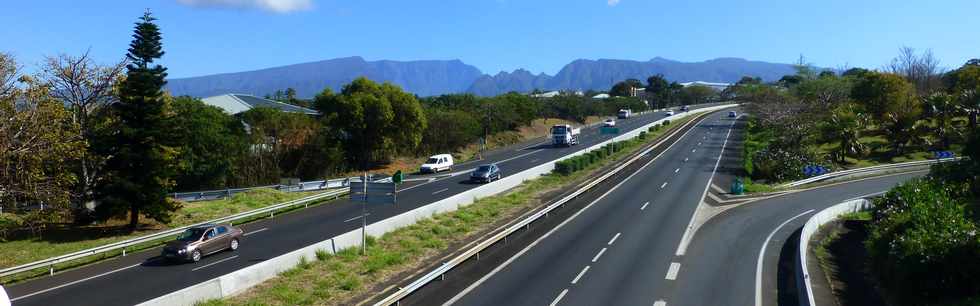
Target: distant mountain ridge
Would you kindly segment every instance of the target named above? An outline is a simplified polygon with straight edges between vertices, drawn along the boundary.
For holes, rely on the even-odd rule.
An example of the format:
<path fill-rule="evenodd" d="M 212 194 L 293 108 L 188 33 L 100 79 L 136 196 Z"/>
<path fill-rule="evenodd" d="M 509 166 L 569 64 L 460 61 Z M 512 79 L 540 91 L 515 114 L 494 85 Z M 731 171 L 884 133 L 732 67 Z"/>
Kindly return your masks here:
<path fill-rule="evenodd" d="M 490 96 L 513 91 L 520 92 L 529 92 L 535 89 L 548 90 L 566 89 L 583 90 L 607 90 L 616 82 L 631 78 L 639 79 L 644 82 L 651 75 L 662 74 L 669 80 L 679 82 L 701 81 L 714 82 L 735 82 L 743 76 L 761 77 L 765 81 L 774 81 L 785 75 L 795 73 L 793 65 L 749 60 L 738 58 L 720 58 L 699 62 L 681 62 L 658 57 L 645 61 L 606 59 L 591 60 L 583 59 L 576 60 L 566 65 L 554 76 L 542 73 L 535 74 L 523 69 L 491 75 L 484 74 L 477 68 L 457 60 L 391 61 L 387 60 L 367 61 L 360 57 L 346 57 L 335 59 L 248 71 L 168 80 L 168 89 L 175 95 L 187 95 L 203 97 L 229 93 L 242 93 L 260 96 L 291 87 L 296 89 L 298 96 L 306 98 L 312 97 L 326 88 L 336 91 L 357 77 L 364 76 L 378 82 L 390 82 L 420 96 L 428 96 L 452 93 L 470 93 L 483 96 Z"/>

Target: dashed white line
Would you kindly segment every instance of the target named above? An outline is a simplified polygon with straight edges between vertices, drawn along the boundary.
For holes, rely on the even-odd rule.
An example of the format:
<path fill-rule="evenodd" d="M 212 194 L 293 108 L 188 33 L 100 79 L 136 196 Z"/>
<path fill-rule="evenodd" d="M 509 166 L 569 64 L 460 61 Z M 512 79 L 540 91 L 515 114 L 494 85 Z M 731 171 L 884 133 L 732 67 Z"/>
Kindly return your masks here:
<path fill-rule="evenodd" d="M 571 284 L 576 284 L 587 271 L 589 270 L 590 266 L 585 266 L 583 270 L 571 281 Z"/>
<path fill-rule="evenodd" d="M 432 193 L 432 195 L 438 194 L 439 193 L 444 192 L 449 190 L 449 188 L 443 188 L 445 189 L 438 190 Z"/>
<path fill-rule="evenodd" d="M 268 230 L 268 228 L 262 228 L 257 230 L 246 232 L 248 233 L 243 234 L 243 236 L 248 236 L 257 233 L 262 232 Z"/>
<path fill-rule="evenodd" d="M 642 210 L 646 210 L 645 209 L 649 204 L 649 202 L 647 202 L 643 204 L 640 209 Z"/>
<path fill-rule="evenodd" d="M 665 277 L 666 280 L 676 280 L 677 275 L 679 271 L 681 265 L 680 263 L 672 262 L 669 267 L 669 269 L 666 276 Z"/>
<path fill-rule="evenodd" d="M 550 305 L 550 306 L 554 306 L 558 304 L 561 299 L 567 294 L 568 290 L 569 289 L 564 289 L 553 301 Z"/>
<path fill-rule="evenodd" d="M 608 248 L 602 248 L 595 256 L 592 260 L 593 263 L 597 262 L 597 261 L 603 254 L 607 249 Z"/>
<path fill-rule="evenodd" d="M 235 255 L 212 263 L 199 267 L 192 269 L 192 271 L 195 271 L 209 267 L 223 262 L 237 258 L 240 255 Z"/>
<path fill-rule="evenodd" d="M 12 302 L 25 298 L 55 290 L 72 285 L 90 280 L 96 278 L 131 268 L 142 265 L 141 263 L 129 266 L 107 272 L 97 275 L 83 279 L 71 282 L 61 285 L 32 293 L 18 297 L 10 299 L 11 303 Z"/>
<path fill-rule="evenodd" d="M 689 158 L 685 157 L 684 160 L 684 162 L 687 162 Z"/>
<path fill-rule="evenodd" d="M 607 245 L 611 245 L 620 237 L 621 233 L 616 233 L 618 234 L 615 234 L 607 244 Z"/>
<path fill-rule="evenodd" d="M 363 217 L 364 216 L 357 216 L 352 218 L 351 218 L 344 221 L 344 223 L 346 223 L 352 221 L 357 220 Z M 370 213 L 366 213 L 368 214 L 364 214 L 366 215 L 370 215 Z"/>
<path fill-rule="evenodd" d="M 666 301 L 663 300 L 659 300 L 654 302 L 653 306 L 667 306 Z"/>
<path fill-rule="evenodd" d="M 692 153 L 696 152 L 696 149 L 692 149 Z"/>
<path fill-rule="evenodd" d="M 668 182 L 664 182 L 660 187 L 662 190 L 668 183 Z"/>
<path fill-rule="evenodd" d="M 678 173 L 680 169 L 681 168 L 676 168 L 678 169 L 675 169 L 674 173 Z"/>

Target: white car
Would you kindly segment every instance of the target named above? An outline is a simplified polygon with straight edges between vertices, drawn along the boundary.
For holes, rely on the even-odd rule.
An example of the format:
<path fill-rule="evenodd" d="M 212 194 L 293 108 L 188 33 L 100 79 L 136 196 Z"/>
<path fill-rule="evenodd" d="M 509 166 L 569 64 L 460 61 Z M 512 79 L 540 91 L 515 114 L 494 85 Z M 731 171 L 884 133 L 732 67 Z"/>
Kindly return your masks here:
<path fill-rule="evenodd" d="M 667 116 L 671 116 L 675 114 L 673 110 L 669 110 L 665 113 L 665 117 Z"/>
<path fill-rule="evenodd" d="M 419 173 L 436 173 L 442 171 L 448 170 L 452 170 L 454 163 L 453 157 L 449 154 L 439 154 L 430 157 L 425 163 L 420 166 Z"/>
<path fill-rule="evenodd" d="M 608 127 L 612 127 L 616 126 L 616 121 L 613 119 L 608 119 L 603 122 L 603 126 Z"/>
<path fill-rule="evenodd" d="M 0 306 L 10 306 L 11 302 L 3 287 L 1 285 L 0 287 Z"/>

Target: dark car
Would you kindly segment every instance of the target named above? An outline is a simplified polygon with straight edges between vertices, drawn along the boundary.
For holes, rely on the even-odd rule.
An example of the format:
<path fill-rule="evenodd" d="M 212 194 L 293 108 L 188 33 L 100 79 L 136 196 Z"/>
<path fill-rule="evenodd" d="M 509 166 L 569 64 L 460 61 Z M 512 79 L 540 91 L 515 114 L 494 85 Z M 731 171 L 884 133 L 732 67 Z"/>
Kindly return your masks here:
<path fill-rule="evenodd" d="M 243 233 L 241 229 L 228 225 L 205 224 L 189 228 L 179 235 L 176 240 L 169 243 L 165 246 L 162 252 L 162 256 L 168 260 L 177 260 L 197 262 L 204 256 L 226 250 L 230 250 L 234 251 L 238 249 Z"/>
<path fill-rule="evenodd" d="M 682 106 L 680 110 L 683 112 L 685 112 L 689 111 L 689 106 L 685 105 L 683 106 Z"/>
<path fill-rule="evenodd" d="M 482 165 L 477 168 L 471 173 L 470 178 L 470 182 L 479 182 L 488 183 L 501 178 L 500 168 L 495 164 L 485 164 L 487 165 Z"/>

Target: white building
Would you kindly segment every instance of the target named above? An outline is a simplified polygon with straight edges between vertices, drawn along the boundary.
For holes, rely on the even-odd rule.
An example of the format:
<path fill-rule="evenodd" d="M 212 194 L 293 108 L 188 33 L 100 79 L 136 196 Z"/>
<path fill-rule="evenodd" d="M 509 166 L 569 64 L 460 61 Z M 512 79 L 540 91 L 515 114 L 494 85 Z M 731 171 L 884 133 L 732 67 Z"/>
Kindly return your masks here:
<path fill-rule="evenodd" d="M 682 86 L 687 87 L 695 85 L 707 86 L 717 91 L 722 91 L 733 85 L 732 83 L 722 83 L 710 82 L 696 81 L 690 82 L 680 83 Z"/>
<path fill-rule="evenodd" d="M 233 115 L 241 113 L 257 107 L 267 107 L 279 109 L 284 112 L 299 113 L 310 115 L 318 115 L 318 111 L 302 107 L 276 101 L 260 98 L 254 96 L 242 94 L 225 94 L 201 99 L 205 104 L 218 107 L 222 109 L 227 113 Z"/>

